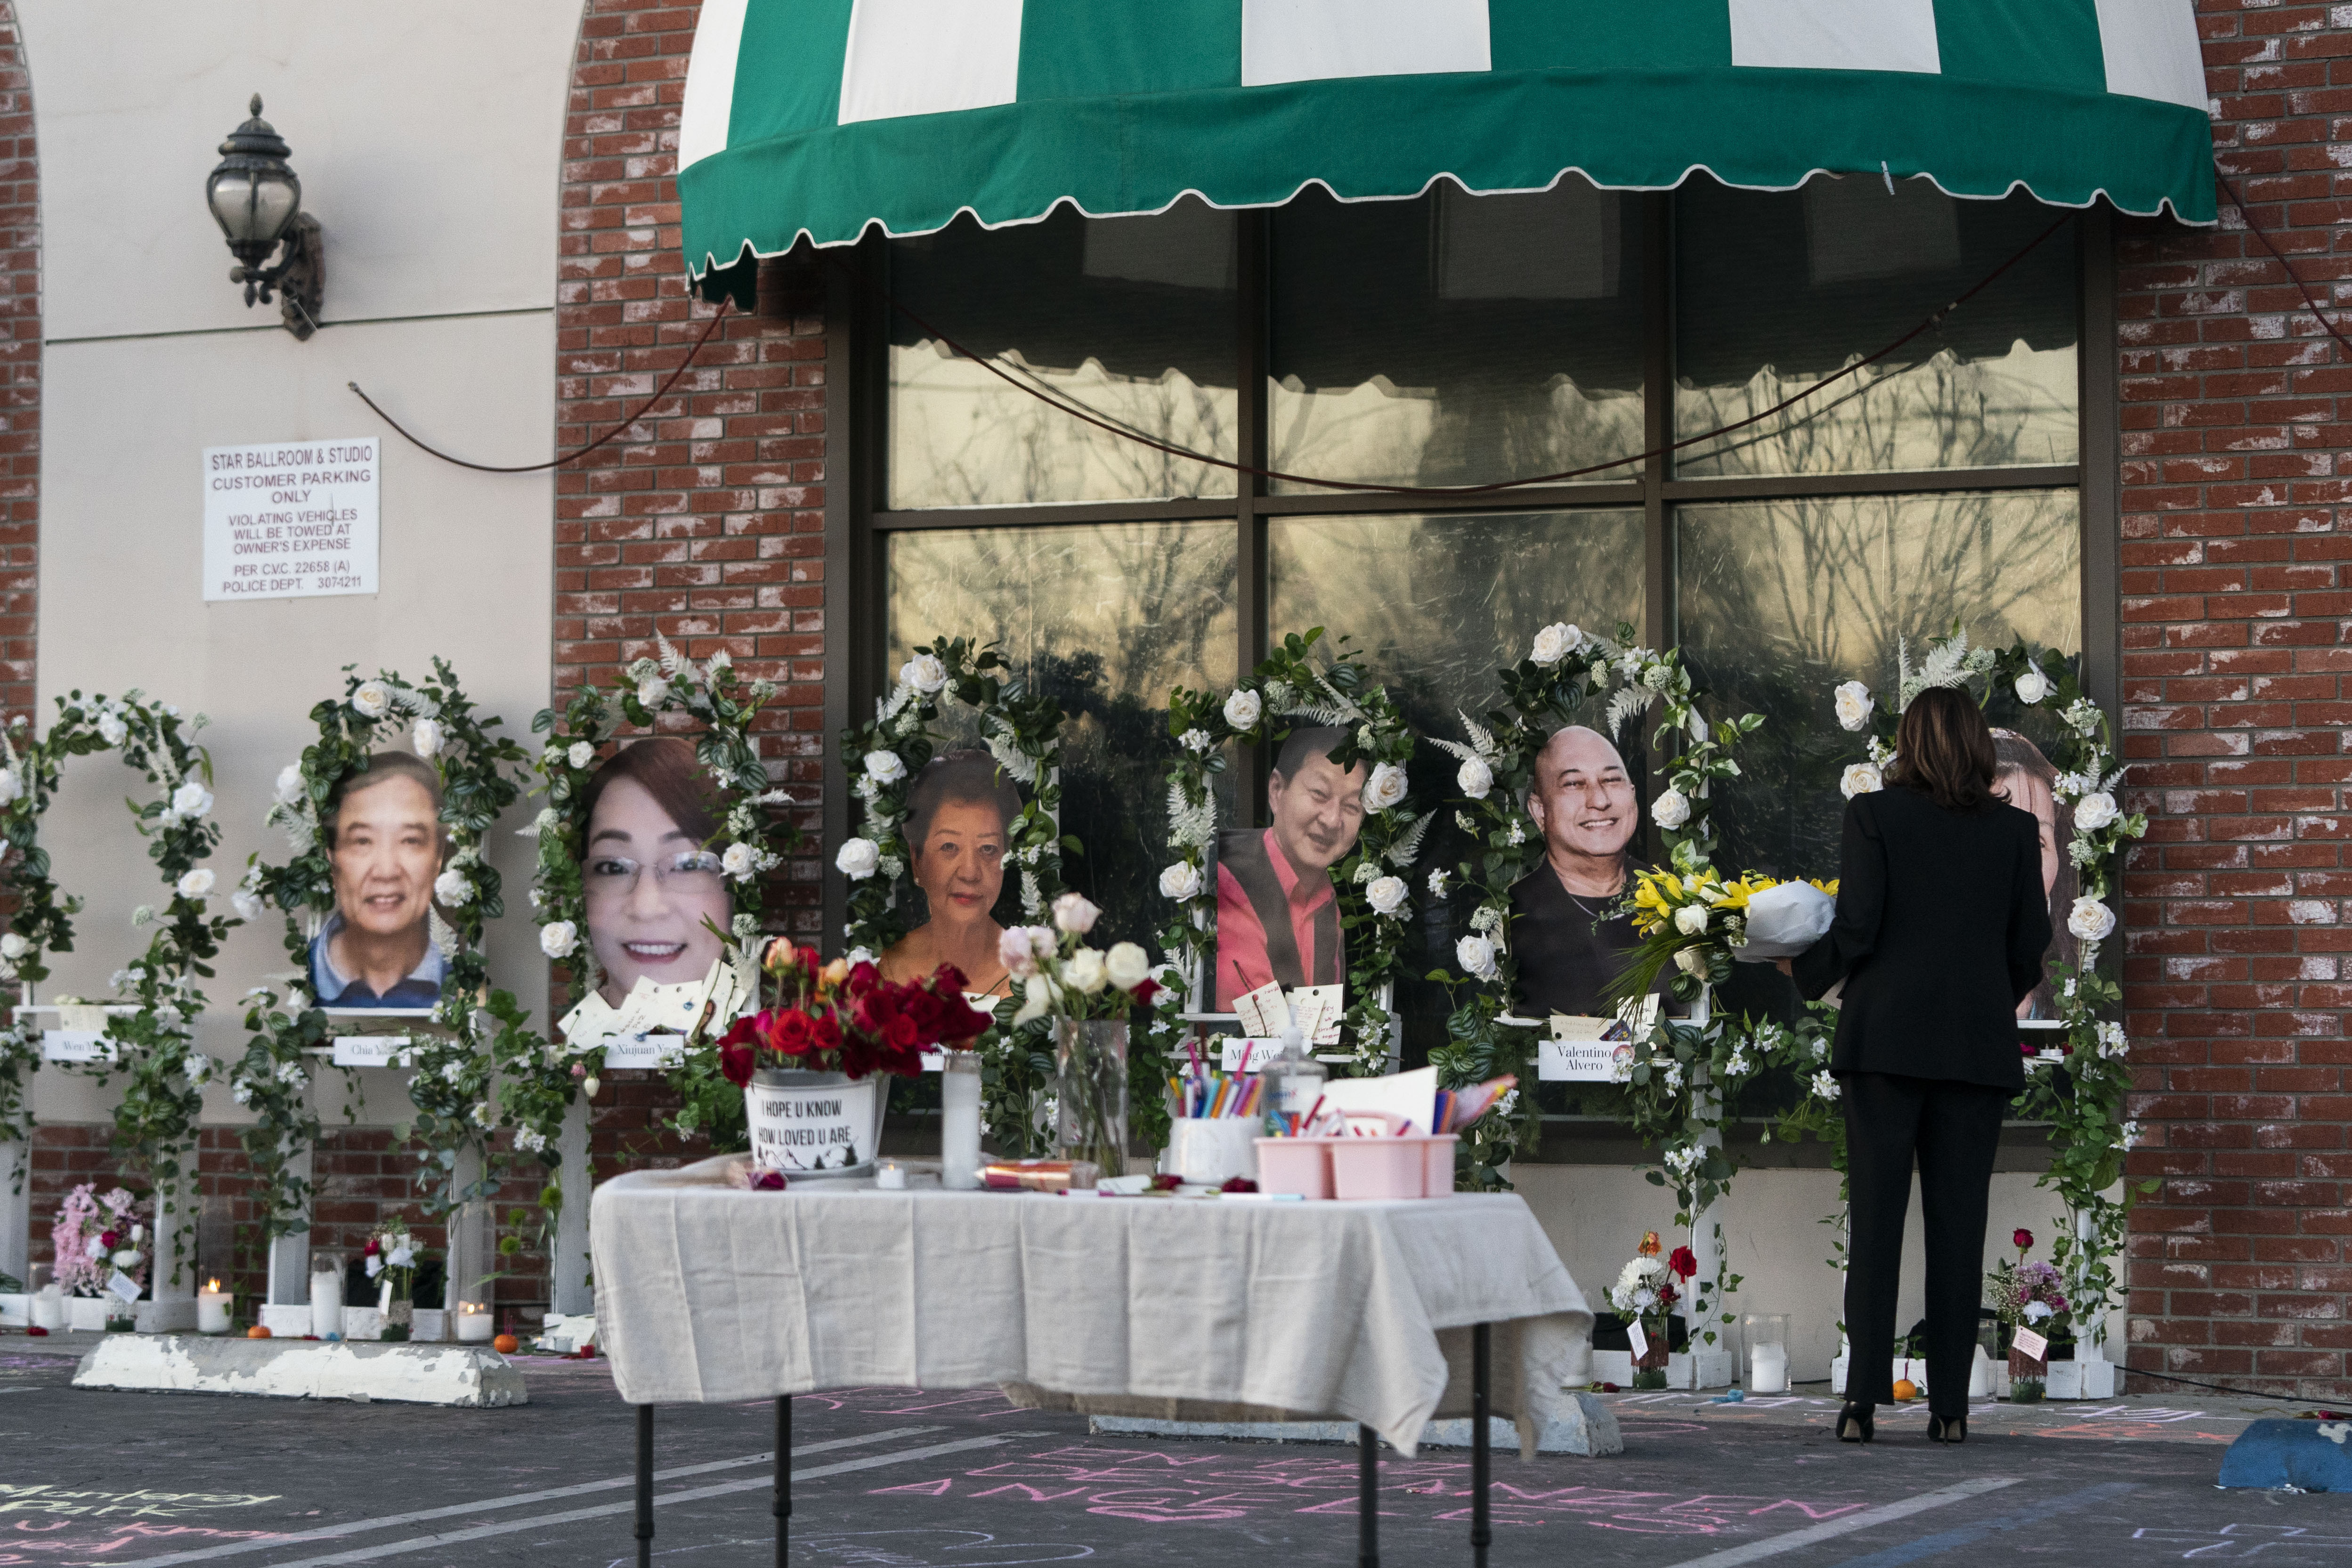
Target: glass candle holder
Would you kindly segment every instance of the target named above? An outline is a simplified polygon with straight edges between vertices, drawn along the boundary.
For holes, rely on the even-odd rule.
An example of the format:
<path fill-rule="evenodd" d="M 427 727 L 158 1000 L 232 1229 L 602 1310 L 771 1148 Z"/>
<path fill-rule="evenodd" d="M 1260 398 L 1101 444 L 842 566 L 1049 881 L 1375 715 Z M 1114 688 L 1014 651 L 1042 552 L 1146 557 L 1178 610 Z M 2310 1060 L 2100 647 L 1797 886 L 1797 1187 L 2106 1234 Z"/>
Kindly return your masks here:
<path fill-rule="evenodd" d="M 1742 1332 L 1748 1364 L 1747 1392 L 1753 1394 L 1784 1394 L 1790 1390 L 1789 1338 L 1790 1316 L 1780 1313 L 1748 1313 L 1742 1318 Z"/>

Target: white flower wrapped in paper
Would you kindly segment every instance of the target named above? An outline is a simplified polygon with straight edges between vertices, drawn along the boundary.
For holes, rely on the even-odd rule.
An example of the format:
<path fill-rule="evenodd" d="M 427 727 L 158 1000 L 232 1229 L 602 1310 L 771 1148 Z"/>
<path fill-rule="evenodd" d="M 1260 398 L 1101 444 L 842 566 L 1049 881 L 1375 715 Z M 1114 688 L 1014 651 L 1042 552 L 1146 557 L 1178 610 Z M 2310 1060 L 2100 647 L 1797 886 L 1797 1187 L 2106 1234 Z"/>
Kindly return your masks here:
<path fill-rule="evenodd" d="M 1827 932 L 1835 917 L 1834 900 L 1822 889 L 1803 881 L 1788 881 L 1750 895 L 1746 910 L 1746 942 L 1732 951 L 1742 961 L 1769 962 L 1793 957 L 1805 951 Z"/>
<path fill-rule="evenodd" d="M 2113 932 L 2117 922 L 2114 911 L 2099 900 L 2086 896 L 2077 899 L 2073 904 L 2067 921 L 2068 930 L 2082 942 L 2102 942 Z"/>
<path fill-rule="evenodd" d="M 1473 800 L 1484 800 L 1491 790 L 1494 781 L 1490 765 L 1482 758 L 1473 756 L 1463 761 L 1457 772 L 1456 784 L 1465 795 Z"/>
<path fill-rule="evenodd" d="M 1406 797 L 1408 784 L 1405 770 L 1394 764 L 1382 763 L 1374 767 L 1362 790 L 1362 803 L 1366 812 L 1378 812 L 1392 808 Z"/>
<path fill-rule="evenodd" d="M 1652 804 L 1652 815 L 1658 826 L 1668 831 L 1679 829 L 1689 821 L 1691 814 L 1691 801 L 1678 790 L 1669 788 Z"/>
<path fill-rule="evenodd" d="M 1223 713 L 1228 726 L 1237 731 L 1246 731 L 1255 727 L 1263 715 L 1264 702 L 1260 693 L 1251 689 L 1237 689 L 1228 696 L 1223 707 Z"/>
<path fill-rule="evenodd" d="M 2083 795 L 2074 805 L 2074 823 L 2077 832 L 2096 832 L 2111 825 L 2118 819 L 2120 811 L 2112 795 L 2105 791 L 2095 791 Z"/>
<path fill-rule="evenodd" d="M 880 863 L 879 848 L 872 840 L 862 837 L 852 837 L 844 842 L 836 856 L 836 868 L 853 880 L 863 880 L 876 874 Z"/>
<path fill-rule="evenodd" d="M 1366 888 L 1366 900 L 1378 915 L 1393 917 L 1403 908 L 1410 891 L 1403 880 L 1392 875 L 1376 878 Z"/>
<path fill-rule="evenodd" d="M 1874 705 L 1873 696 L 1868 687 L 1858 679 L 1841 684 L 1834 689 L 1833 696 L 1836 715 L 1842 727 L 1848 731 L 1858 731 L 1868 724 Z"/>

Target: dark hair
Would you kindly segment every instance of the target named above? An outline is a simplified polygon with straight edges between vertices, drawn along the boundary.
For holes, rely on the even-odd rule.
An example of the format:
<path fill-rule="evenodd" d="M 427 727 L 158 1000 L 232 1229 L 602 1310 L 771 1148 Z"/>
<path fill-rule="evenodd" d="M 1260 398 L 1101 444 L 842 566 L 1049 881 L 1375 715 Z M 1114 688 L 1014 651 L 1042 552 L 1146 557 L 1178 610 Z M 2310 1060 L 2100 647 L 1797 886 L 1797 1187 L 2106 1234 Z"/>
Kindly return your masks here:
<path fill-rule="evenodd" d="M 1978 705 L 1959 689 L 1937 687 L 1921 691 L 1903 712 L 1895 740 L 1896 755 L 1887 780 L 1926 794 L 1936 805 L 1948 810 L 1976 810 L 1989 799 L 1997 764 L 1991 732 Z"/>
<path fill-rule="evenodd" d="M 990 753 L 975 749 L 946 752 L 926 764 L 908 793 L 907 842 L 910 855 L 920 855 L 932 818 L 943 805 L 957 803 L 992 806 L 999 812 L 1001 824 L 1007 833 L 1023 808 L 1018 790 L 1003 775 L 1000 765 Z"/>
<path fill-rule="evenodd" d="M 2073 806 L 2057 796 L 2057 769 L 2031 740 L 2014 731 L 1998 728 L 1991 731 L 1996 758 L 1995 789 L 2000 790 L 2004 776 L 2029 776 L 2040 781 L 2049 794 L 2053 807 L 2053 837 L 2058 851 L 2056 871 L 2048 895 L 2054 939 L 2047 962 L 2074 966 L 2078 960 L 2078 942 L 2068 926 L 2067 917 L 2077 893 L 2077 871 L 2067 850 L 2074 838 Z M 2056 1017 L 2056 1001 L 2045 965 L 2044 976 L 2032 994 L 2037 1016 Z M 2009 804 L 2030 810 L 2022 800 L 2011 797 Z"/>
<path fill-rule="evenodd" d="M 722 814 L 711 778 L 690 742 L 675 735 L 645 738 L 622 748 L 598 768 L 583 792 L 581 822 L 584 835 L 604 790 L 615 780 L 629 779 L 643 787 L 682 832 L 698 845 L 708 844 L 719 832 Z"/>
<path fill-rule="evenodd" d="M 437 823 L 443 803 L 442 784 L 437 771 L 427 761 L 405 752 L 384 752 L 369 754 L 362 764 L 343 774 L 331 787 L 320 816 L 322 842 L 331 854 L 335 848 L 336 826 L 341 808 L 351 796 L 396 777 L 407 777 L 418 783 L 427 793 Z M 446 828 L 436 828 L 440 849 L 446 856 L 448 837 Z"/>
<path fill-rule="evenodd" d="M 1295 779 L 1298 772 L 1310 758 L 1324 757 L 1349 739 L 1347 730 L 1333 726 L 1309 726 L 1294 729 L 1281 744 L 1271 771 L 1287 780 Z"/>

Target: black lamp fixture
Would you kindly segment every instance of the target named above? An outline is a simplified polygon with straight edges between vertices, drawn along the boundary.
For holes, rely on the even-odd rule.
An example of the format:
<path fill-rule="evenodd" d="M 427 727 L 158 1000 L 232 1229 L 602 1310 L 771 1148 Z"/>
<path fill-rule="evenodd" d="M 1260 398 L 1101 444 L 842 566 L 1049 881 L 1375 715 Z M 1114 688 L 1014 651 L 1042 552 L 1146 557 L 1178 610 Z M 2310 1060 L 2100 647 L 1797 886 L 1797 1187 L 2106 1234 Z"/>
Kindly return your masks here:
<path fill-rule="evenodd" d="M 261 116 L 262 100 L 257 92 L 251 100 L 251 118 L 236 128 L 219 148 L 223 160 L 208 175 L 206 202 L 238 263 L 229 273 L 231 282 L 244 284 L 246 305 L 267 304 L 278 294 L 284 325 L 299 339 L 307 340 L 317 328 L 323 286 L 323 250 L 318 220 L 300 210 L 300 182 L 287 161 L 290 148 Z M 274 265 L 263 265 L 282 246 L 284 249 Z"/>

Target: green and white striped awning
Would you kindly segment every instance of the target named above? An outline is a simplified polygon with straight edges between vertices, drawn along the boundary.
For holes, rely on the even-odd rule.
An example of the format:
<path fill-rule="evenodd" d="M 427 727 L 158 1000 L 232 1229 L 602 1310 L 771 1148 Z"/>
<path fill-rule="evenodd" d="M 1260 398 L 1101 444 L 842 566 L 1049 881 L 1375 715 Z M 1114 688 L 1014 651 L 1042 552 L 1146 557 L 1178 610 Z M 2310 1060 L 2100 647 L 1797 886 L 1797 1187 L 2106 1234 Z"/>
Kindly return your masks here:
<path fill-rule="evenodd" d="M 2021 187 L 2048 203 L 2084 205 L 2103 195 L 2125 211 L 2211 222 L 2214 200 L 2207 95 L 2191 0 L 704 0 L 678 131 L 684 250 L 696 277 L 795 244 L 845 245 L 875 225 L 893 236 L 937 231 L 967 209 L 989 226 L 1034 220 L 1066 200 L 1092 216 L 1159 212 L 1189 192 L 1220 206 L 1277 205 L 1314 181 L 1345 199 L 1410 197 L 1448 176 L 1473 192 L 1541 191 L 1572 170 L 1607 189 L 1669 189 L 1700 169 L 1734 186 L 1787 190 L 1822 171 L 1925 175 L 1953 195 L 1996 198 Z"/>

